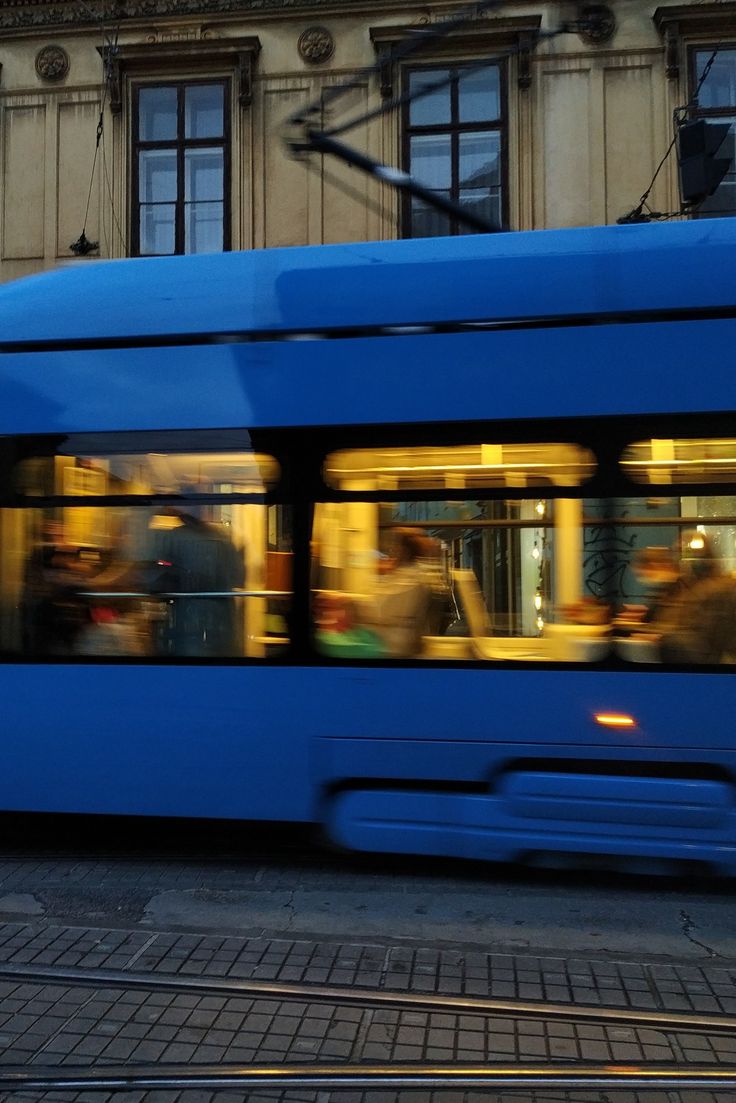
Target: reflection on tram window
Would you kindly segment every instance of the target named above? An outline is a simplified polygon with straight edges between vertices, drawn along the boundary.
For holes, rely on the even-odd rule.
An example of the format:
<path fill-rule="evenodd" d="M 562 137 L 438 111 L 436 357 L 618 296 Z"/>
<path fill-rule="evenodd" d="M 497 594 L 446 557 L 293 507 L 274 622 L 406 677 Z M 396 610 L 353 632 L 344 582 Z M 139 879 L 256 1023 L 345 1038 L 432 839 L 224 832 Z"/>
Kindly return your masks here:
<path fill-rule="evenodd" d="M 663 485 L 670 484 L 715 484 L 721 482 L 736 483 L 736 438 L 682 439 L 656 438 L 631 444 L 624 450 L 621 460 L 621 467 L 634 482 Z"/>
<path fill-rule="evenodd" d="M 560 443 L 536 444 L 480 444 L 464 446 L 352 449 L 331 454 L 325 464 L 324 473 L 327 484 L 340 489 L 367 489 L 391 491 L 452 488 L 457 489 L 553 486 L 577 486 L 594 476 L 596 465 L 591 451 L 577 445 Z"/>
<path fill-rule="evenodd" d="M 736 663 L 736 497 L 701 497 L 582 499 L 529 497 L 518 500 L 409 501 L 320 503 L 315 510 L 312 577 L 316 646 L 321 653 L 333 658 L 593 662 L 615 656 L 628 662 L 720 665 Z"/>
<path fill-rule="evenodd" d="M 189 451 L 164 455 L 124 453 L 100 457 L 55 455 L 21 464 L 21 476 L 35 481 L 36 494 L 66 501 L 47 505 L 39 498 L 29 507 L 0 509 L 0 642 L 4 652 L 30 657 L 65 656 L 151 657 L 161 659 L 204 658 L 262 658 L 280 654 L 288 640 L 287 619 L 290 611 L 292 540 L 290 507 L 266 504 L 261 496 L 265 483 L 279 475 L 276 461 L 266 456 Z M 123 495 L 151 495 L 164 490 L 180 494 L 168 504 L 132 506 L 116 499 Z M 234 494 L 252 494 L 251 501 L 233 501 Z M 102 497 L 108 500 L 106 505 L 84 503 Z"/>

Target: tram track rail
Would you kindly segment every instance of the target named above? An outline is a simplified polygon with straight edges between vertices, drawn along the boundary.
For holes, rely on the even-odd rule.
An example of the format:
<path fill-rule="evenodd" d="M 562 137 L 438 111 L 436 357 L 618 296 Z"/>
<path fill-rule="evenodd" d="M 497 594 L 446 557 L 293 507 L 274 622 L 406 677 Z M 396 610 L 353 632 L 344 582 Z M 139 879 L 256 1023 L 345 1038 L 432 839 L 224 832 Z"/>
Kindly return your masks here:
<path fill-rule="evenodd" d="M 41 966 L 8 963 L 0 965 L 0 980 L 32 984 L 63 984 L 83 987 L 176 992 L 208 995 L 343 1005 L 358 1005 L 365 1008 L 502 1016 L 523 1019 L 587 1023 L 599 1025 L 653 1028 L 661 1030 L 730 1035 L 736 1033 L 736 1017 L 728 1015 L 617 1008 L 595 1005 L 405 992 L 382 989 L 377 990 L 333 985 L 304 984 L 229 978 L 177 975 L 96 968 Z"/>
<path fill-rule="evenodd" d="M 149 1063 L 75 1065 L 0 1064 L 0 1092 L 9 1097 L 22 1092 L 105 1092 L 115 1094 L 129 1091 L 260 1089 L 319 1091 L 503 1090 L 507 1092 L 544 1090 L 609 1092 L 613 1103 L 619 1092 L 670 1091 L 736 1091 L 736 1066 L 713 1063 L 595 1063 L 588 1061 L 507 1061 L 478 1064 L 434 1062 L 372 1064 L 368 1062 L 259 1064 Z M 418 993 L 215 977 L 188 976 L 98 968 L 63 967 L 0 963 L 0 981 L 26 984 L 173 992 L 190 994 L 360 1006 L 367 1010 L 374 1008 L 511 1017 L 522 1020 L 582 1022 L 607 1027 L 653 1027 L 663 1032 L 733 1036 L 736 1031 L 736 1017 L 464 996 Z"/>
<path fill-rule="evenodd" d="M 102 1069 L 63 1067 L 4 1066 L 0 1070 L 0 1091 L 105 1091 L 109 1092 L 202 1089 L 303 1089 L 319 1091 L 341 1090 L 446 1090 L 501 1089 L 509 1091 L 534 1089 L 620 1091 L 683 1090 L 729 1090 L 736 1087 L 736 1071 L 710 1065 L 688 1066 L 632 1066 L 541 1063 L 532 1065 L 486 1064 L 482 1065 L 400 1064 L 387 1065 L 337 1064 L 224 1066 L 220 1065 L 169 1065 L 107 1066 Z"/>

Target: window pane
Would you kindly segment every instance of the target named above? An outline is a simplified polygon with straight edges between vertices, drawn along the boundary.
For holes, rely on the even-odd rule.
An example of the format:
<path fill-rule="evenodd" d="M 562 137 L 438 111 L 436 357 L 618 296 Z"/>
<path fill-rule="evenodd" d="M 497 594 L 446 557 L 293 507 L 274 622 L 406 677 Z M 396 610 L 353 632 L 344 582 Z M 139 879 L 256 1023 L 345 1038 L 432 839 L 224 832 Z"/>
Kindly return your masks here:
<path fill-rule="evenodd" d="M 726 438 L 706 439 L 653 439 L 632 444 L 624 450 L 621 461 L 622 468 L 633 481 L 640 483 L 663 484 L 696 484 L 726 482 L 736 483 L 736 439 Z"/>
<path fill-rule="evenodd" d="M 190 202 L 210 200 L 219 200 L 223 199 L 224 154 L 222 149 L 200 148 L 185 150 L 185 201 Z"/>
<path fill-rule="evenodd" d="M 162 141 L 175 140 L 177 136 L 177 87 L 159 87 L 157 88 L 141 88 L 139 94 L 139 140 L 144 141 Z"/>
<path fill-rule="evenodd" d="M 699 93 L 699 106 L 704 109 L 717 108 L 728 108 L 736 105 L 736 49 L 719 51 Z M 696 55 L 696 66 L 695 81 L 698 82 L 713 52 L 712 50 L 697 50 Z"/>
<path fill-rule="evenodd" d="M 460 71 L 458 80 L 459 102 L 459 122 L 475 122 L 499 119 L 501 114 L 500 99 L 500 71 L 498 66 L 493 65 L 479 70 L 465 72 Z"/>
<path fill-rule="evenodd" d="M 197 451 L 171 451 L 166 444 L 167 434 L 156 434 L 156 440 L 146 452 L 127 451 L 124 444 L 116 446 L 109 438 L 118 434 L 79 434 L 70 438 L 58 448 L 50 446 L 49 454 L 22 460 L 14 471 L 14 487 L 16 492 L 30 497 L 163 495 L 262 494 L 278 482 L 280 465 L 271 456 L 249 451 L 242 445 L 241 450 L 224 452 L 216 449 Z"/>
<path fill-rule="evenodd" d="M 140 255 L 170 255 L 175 253 L 175 204 L 159 204 L 157 205 L 140 205 Z"/>
<path fill-rule="evenodd" d="M 223 248 L 223 217 L 224 211 L 222 202 L 206 202 L 185 205 L 185 250 L 186 254 L 221 252 Z"/>
<path fill-rule="evenodd" d="M 316 644 L 323 653 L 334 657 L 388 659 L 424 657 L 512 661 L 556 658 L 560 648 L 542 633 L 552 608 L 553 512 L 548 502 L 541 516 L 536 499 L 513 503 L 467 500 L 442 502 L 344 503 L 318 506 L 314 519 Z M 597 658 L 608 649 L 609 626 L 605 623 L 582 635 L 590 645 L 582 660 Z"/>
<path fill-rule="evenodd" d="M 464 209 L 476 217 L 484 220 L 490 227 L 497 229 L 502 227 L 502 210 L 500 189 L 462 189 L 459 196 L 459 205 Z M 459 222 L 457 231 L 461 234 L 477 233 L 477 229 L 467 223 Z"/>
<path fill-rule="evenodd" d="M 265 504 L 262 493 L 279 479 L 279 465 L 273 457 L 253 450 L 248 432 L 194 432 L 77 434 L 33 441 L 39 455 L 28 458 L 27 442 L 19 441 L 20 462 L 14 468 L 16 491 L 36 499 L 21 510 L 7 510 L 0 518 L 6 539 L 0 550 L 0 636 L 5 649 L 30 655 L 119 655 L 167 657 L 262 656 L 275 653 L 285 641 L 291 581 L 292 521 L 289 507 Z M 162 504 L 129 505 L 128 496 L 166 495 Z M 64 505 L 50 507 L 42 497 L 64 497 Z M 249 494 L 249 503 L 233 501 L 232 494 Z"/>
<path fill-rule="evenodd" d="M 167 150 L 141 150 L 139 158 L 139 198 L 141 203 L 175 202 L 177 198 L 177 160 L 175 151 Z"/>
<path fill-rule="evenodd" d="M 315 510 L 313 582 L 316 643 L 322 653 L 332 657 L 378 659 L 415 658 L 502 661 L 595 662 L 614 653 L 626 662 L 673 663 L 692 666 L 736 664 L 736 496 L 651 498 L 478 500 L 478 495 L 460 500 L 321 503 Z"/>
<path fill-rule="evenodd" d="M 291 522 L 288 507 L 226 503 L 219 505 L 184 505 L 168 508 L 98 506 L 27 510 L 24 524 L 13 524 L 17 546 L 12 550 L 23 569 L 1 575 L 3 596 L 3 614 L 1 622 L 4 649 L 29 657 L 47 656 L 165 658 L 265 657 L 277 653 L 286 642 L 291 583 Z"/>
<path fill-rule="evenodd" d="M 736 120 L 719 117 L 717 123 L 731 122 L 731 128 L 717 153 L 718 157 L 729 158 L 731 162 L 730 169 L 714 194 L 706 199 L 697 209 L 698 216 L 706 215 L 711 216 L 730 215 L 736 212 Z"/>
<path fill-rule="evenodd" d="M 193 85 L 185 88 L 185 138 L 209 138 L 222 136 L 224 123 L 224 87 L 220 83 L 211 85 Z"/>
<path fill-rule="evenodd" d="M 432 189 L 451 189 L 452 181 L 451 141 L 449 135 L 414 135 L 410 142 L 410 173 L 423 185 Z"/>
<path fill-rule="evenodd" d="M 411 199 L 411 218 L 409 230 L 410 237 L 423 237 L 446 236 L 452 234 L 452 224 L 449 216 L 441 211 L 416 198 Z M 438 193 L 447 198 L 451 197 L 449 191 Z"/>
<path fill-rule="evenodd" d="M 341 490 L 351 490 L 357 480 L 362 488 L 375 490 L 493 488 L 536 486 L 578 486 L 592 477 L 597 469 L 594 457 L 588 450 L 577 445 L 564 443 L 498 444 L 489 443 L 464 446 L 354 449 L 331 453 L 325 462 L 324 477 L 328 485 Z"/>
<path fill-rule="evenodd" d="M 491 132 L 469 133 L 459 135 L 459 183 L 461 188 L 496 188 L 500 186 L 500 166 L 501 154 L 500 147 L 501 139 L 498 131 Z"/>
<path fill-rule="evenodd" d="M 613 525 L 600 525 L 585 531 L 585 550 L 589 551 L 591 536 L 610 549 L 599 548 L 598 577 L 607 576 L 615 615 L 613 623 L 616 653 L 627 661 L 680 663 L 688 665 L 736 663 L 736 582 L 736 552 L 733 538 L 736 497 L 694 497 L 648 499 L 615 499 L 601 504 Z"/>
<path fill-rule="evenodd" d="M 451 121 L 450 78 L 450 69 L 434 69 L 422 71 L 412 71 L 409 76 L 409 90 L 412 97 L 409 107 L 409 121 L 411 126 L 447 124 Z M 432 91 L 420 96 L 421 90 L 433 85 L 441 85 Z"/>
<path fill-rule="evenodd" d="M 723 217 L 733 215 L 736 211 L 736 174 L 730 173 L 721 184 L 714 195 L 703 202 L 698 209 L 698 217 Z"/>

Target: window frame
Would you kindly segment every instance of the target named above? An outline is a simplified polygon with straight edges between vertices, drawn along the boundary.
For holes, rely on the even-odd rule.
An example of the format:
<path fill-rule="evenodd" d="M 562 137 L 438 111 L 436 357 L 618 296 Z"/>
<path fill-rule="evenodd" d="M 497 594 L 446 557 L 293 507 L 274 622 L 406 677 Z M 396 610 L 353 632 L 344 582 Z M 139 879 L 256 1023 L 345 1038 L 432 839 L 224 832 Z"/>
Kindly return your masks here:
<path fill-rule="evenodd" d="M 231 189 L 232 167 L 232 126 L 231 122 L 232 82 L 229 76 L 208 77 L 167 79 L 162 77 L 148 81 L 137 80 L 131 83 L 131 161 L 130 169 L 131 225 L 131 256 L 142 257 L 183 255 L 186 231 L 185 220 L 186 206 L 184 196 L 185 166 L 185 153 L 187 149 L 221 147 L 223 151 L 223 253 L 232 249 L 232 200 Z M 153 253 L 142 254 L 140 250 L 141 238 L 140 214 L 141 210 L 139 168 L 141 151 L 150 149 L 170 149 L 176 151 L 177 171 L 177 195 L 175 203 L 174 234 L 174 252 L 165 254 Z M 184 133 L 184 109 L 186 88 L 207 85 L 221 85 L 223 92 L 223 132 L 221 138 L 185 138 Z M 163 141 L 141 141 L 140 136 L 140 94 L 142 90 L 173 87 L 177 91 L 177 135 L 175 139 Z"/>
<path fill-rule="evenodd" d="M 690 42 L 687 46 L 687 93 L 689 102 L 697 86 L 699 78 L 698 61 L 698 54 L 710 55 L 716 50 L 736 50 L 736 39 L 713 42 Z M 702 119 L 706 121 L 728 121 L 732 123 L 734 133 L 736 136 L 736 98 L 730 107 L 716 108 L 702 108 L 699 104 L 690 109 L 690 120 Z M 734 194 L 734 205 L 732 209 L 725 208 L 712 211 L 701 211 L 702 203 L 691 214 L 691 218 L 736 217 L 736 194 Z M 731 162 L 731 169 L 727 175 L 732 177 L 736 186 L 736 156 Z"/>
<path fill-rule="evenodd" d="M 404 171 L 411 173 L 411 138 L 416 134 L 449 134 L 451 143 L 451 200 L 459 204 L 459 135 L 467 133 L 497 131 L 500 137 L 500 166 L 501 214 L 499 230 L 507 230 L 509 225 L 509 157 L 508 66 L 506 57 L 496 58 L 491 56 L 486 61 L 489 66 L 495 66 L 499 72 L 499 117 L 494 121 L 488 120 L 462 124 L 458 117 L 458 74 L 463 70 L 474 69 L 485 63 L 482 58 L 445 59 L 441 58 L 415 65 L 401 67 L 401 91 L 403 102 L 401 117 L 401 161 Z M 449 124 L 411 125 L 409 121 L 411 102 L 407 100 L 411 74 L 418 72 L 430 72 L 439 69 L 449 69 L 453 73 L 450 84 L 451 119 Z M 415 237 L 411 230 L 412 197 L 403 190 L 400 205 L 400 237 L 406 239 Z M 449 236 L 459 236 L 460 219 L 451 219 Z"/>

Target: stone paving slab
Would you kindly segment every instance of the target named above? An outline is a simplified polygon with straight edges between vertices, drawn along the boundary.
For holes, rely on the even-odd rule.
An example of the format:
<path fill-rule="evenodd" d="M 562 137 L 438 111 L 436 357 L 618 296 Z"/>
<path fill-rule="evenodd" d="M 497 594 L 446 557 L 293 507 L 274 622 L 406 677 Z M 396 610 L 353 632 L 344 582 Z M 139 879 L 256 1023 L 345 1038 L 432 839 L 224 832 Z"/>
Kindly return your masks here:
<path fill-rule="evenodd" d="M 736 1067 L 736 1036 L 700 1035 L 691 1032 L 596 1024 L 516 1020 L 508 1016 L 352 1007 L 290 999 L 88 987 L 0 978 L 0 1064 L 102 1066 L 122 1063 L 280 1063 L 487 1062 L 590 1061 L 615 1064 L 648 1062 L 713 1063 Z M 504 955 L 426 947 L 214 936 L 75 927 L 40 923 L 0 925 L 0 961 L 16 964 L 128 970 L 160 976 L 273 980 L 352 986 L 403 992 L 478 995 L 629 1008 L 733 1013 L 736 1009 L 735 970 L 715 965 L 685 966 Z M 248 1093 L 249 1103 L 272 1100 L 287 1103 L 503 1103 L 734 1103 L 734 1094 L 706 1092 L 532 1093 L 392 1092 L 287 1092 Z M 61 1103 L 112 1100 L 134 1103 L 241 1103 L 244 1092 L 178 1092 L 78 1093 L 13 1093 L 11 1103 Z"/>
<path fill-rule="evenodd" d="M 0 1096 L 2 1103 L 243 1103 L 247 1098 L 247 1103 L 733 1103 L 733 1093 L 693 1091 L 676 1092 L 651 1090 L 638 1093 L 627 1090 L 619 1092 L 533 1092 L 460 1092 L 456 1091 L 434 1092 L 419 1091 L 405 1092 L 370 1091 L 308 1092 L 237 1092 L 233 1091 L 191 1090 L 177 1091 L 157 1090 L 108 1093 L 103 1091 L 34 1093 L 30 1092 L 15 1093 L 12 1097 Z"/>
<path fill-rule="evenodd" d="M 542 1093 L 515 1092 L 489 1093 L 448 1091 L 444 1092 L 357 1092 L 353 1091 L 300 1093 L 292 1091 L 279 1093 L 262 1092 L 245 1094 L 241 1092 L 201 1090 L 171 1091 L 156 1090 L 147 1092 L 134 1091 L 111 1094 L 103 1092 L 66 1093 L 60 1092 L 14 1094 L 12 1099 L 2 1097 L 2 1103 L 243 1103 L 247 1098 L 247 1103 L 733 1103 L 733 1093 L 687 1091 L 683 1092 L 653 1091 L 634 1093 L 630 1091 L 594 1093 L 566 1092 Z"/>
<path fill-rule="evenodd" d="M 77 927 L 40 922 L 0 924 L 0 962 L 33 965 L 136 970 L 185 977 L 189 976 L 348 986 L 378 990 L 592 1005 L 626 1009 L 736 1015 L 736 964 L 666 964 L 490 953 L 469 950 L 377 943 L 346 943 L 297 939 L 223 936 Z"/>

